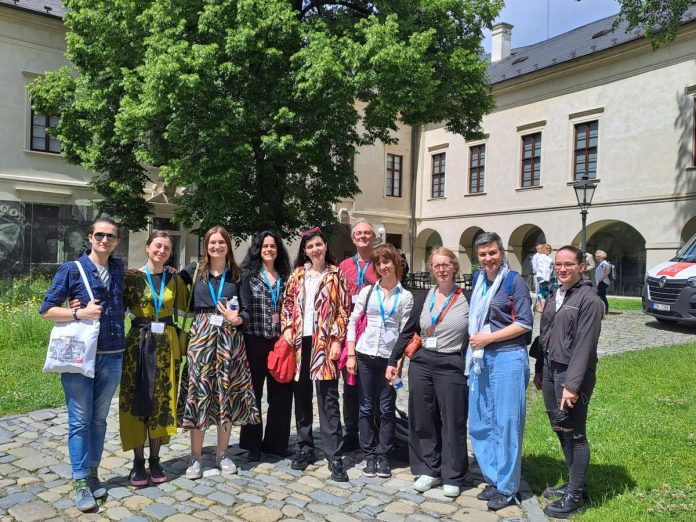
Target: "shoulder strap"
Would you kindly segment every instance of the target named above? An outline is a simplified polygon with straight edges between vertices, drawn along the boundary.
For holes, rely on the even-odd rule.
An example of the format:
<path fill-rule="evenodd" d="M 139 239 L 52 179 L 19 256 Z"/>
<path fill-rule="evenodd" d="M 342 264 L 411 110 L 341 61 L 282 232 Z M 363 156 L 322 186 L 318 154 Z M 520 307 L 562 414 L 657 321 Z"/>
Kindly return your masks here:
<path fill-rule="evenodd" d="M 457 299 L 462 292 L 461 288 L 458 287 L 455 292 L 447 306 L 439 315 L 438 319 L 434 325 L 427 330 L 429 334 L 433 332 L 437 326 L 441 323 L 445 316 L 453 305 L 454 305 Z"/>
<path fill-rule="evenodd" d="M 513 289 L 514 279 L 518 272 L 510 270 L 506 276 L 504 283 L 504 288 L 508 296 L 511 308 L 511 319 L 514 323 L 516 319 L 515 305 L 515 301 L 513 295 Z"/>
<path fill-rule="evenodd" d="M 80 262 L 78 261 L 74 261 L 77 266 L 84 284 L 86 288 L 90 298 L 90 300 L 94 301 L 94 296 L 91 287 L 84 270 Z"/>
<path fill-rule="evenodd" d="M 182 328 L 186 328 L 186 322 L 187 322 L 190 311 L 194 293 L 197 275 L 199 270 L 199 263 L 197 262 L 194 272 L 192 282 L 191 289 L 187 305 L 183 323 Z"/>
<path fill-rule="evenodd" d="M 472 291 L 476 286 L 477 282 L 481 274 L 481 268 L 474 273 L 472 280 Z"/>
<path fill-rule="evenodd" d="M 367 307 L 369 303 L 370 298 L 375 286 L 374 283 L 372 286 L 371 284 L 366 298 L 364 309 L 365 313 L 367 313 Z"/>

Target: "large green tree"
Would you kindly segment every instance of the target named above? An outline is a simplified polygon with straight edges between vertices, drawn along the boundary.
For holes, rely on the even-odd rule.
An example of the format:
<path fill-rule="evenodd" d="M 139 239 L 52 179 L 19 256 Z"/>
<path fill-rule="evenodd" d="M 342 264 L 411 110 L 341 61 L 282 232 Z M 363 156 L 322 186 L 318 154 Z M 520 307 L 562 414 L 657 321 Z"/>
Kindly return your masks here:
<path fill-rule="evenodd" d="M 683 14 L 692 6 L 696 5 L 696 0 L 618 0 L 620 6 L 620 14 L 615 24 L 615 28 L 621 20 L 626 20 L 628 24 L 625 31 L 630 31 L 637 27 L 641 29 L 656 48 L 661 44 L 675 39 Z"/>
<path fill-rule="evenodd" d="M 66 0 L 67 56 L 72 65 L 46 74 L 30 86 L 35 107 L 42 112 L 62 115 L 56 132 L 68 161 L 82 165 L 96 173 L 92 186 L 104 199 L 96 204 L 134 229 L 143 228 L 152 209 L 142 196 L 149 166 L 158 167 L 167 185 L 186 187 L 178 202 L 177 219 L 188 226 L 222 224 L 239 237 L 246 237 L 264 227 L 275 227 L 288 234 L 306 225 L 332 221 L 331 204 L 359 192 L 352 166 L 356 148 L 380 140 L 391 143 L 398 123 L 413 124 L 444 122 L 448 130 L 468 138 L 479 135 L 481 118 L 492 106 L 480 44 L 484 27 L 489 27 L 502 6 L 502 0 L 78 0 Z"/>

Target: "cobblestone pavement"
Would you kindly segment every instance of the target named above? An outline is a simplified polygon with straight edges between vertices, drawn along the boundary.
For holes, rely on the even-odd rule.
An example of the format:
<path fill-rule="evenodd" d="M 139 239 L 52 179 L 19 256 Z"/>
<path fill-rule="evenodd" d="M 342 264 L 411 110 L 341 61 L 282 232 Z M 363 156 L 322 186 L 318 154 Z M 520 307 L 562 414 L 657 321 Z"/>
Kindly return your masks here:
<path fill-rule="evenodd" d="M 229 449 L 240 469 L 238 475 L 222 476 L 214 467 L 214 431 L 207 436 L 204 457 L 204 477 L 196 482 L 184 478 L 189 448 L 187 435 L 179 432 L 162 451 L 162 462 L 171 480 L 158 486 L 135 489 L 126 484 L 132 455 L 121 451 L 118 436 L 117 403 L 114 399 L 100 475 L 110 488 L 107 500 L 95 513 L 83 514 L 74 508 L 66 441 L 66 413 L 63 407 L 0 419 L 0 522 L 18 520 L 24 522 L 43 520 L 130 521 L 242 520 L 253 521 L 298 520 L 339 522 L 372 519 L 390 521 L 466 520 L 473 522 L 492 521 L 545 520 L 537 501 L 523 482 L 523 508 L 511 507 L 494 514 L 486 511 L 485 503 L 474 498 L 482 486 L 480 472 L 472 458 L 469 487 L 454 501 L 443 496 L 440 488 L 419 495 L 412 488 L 413 479 L 406 462 L 393 460 L 393 477 L 389 479 L 366 478 L 361 475 L 363 464 L 359 451 L 346 456 L 350 483 L 331 482 L 325 460 L 319 461 L 304 473 L 290 469 L 290 460 L 269 460 L 259 463 L 249 463 L 244 452 L 233 447 Z M 623 312 L 611 315 L 604 321 L 600 345 L 601 355 L 643 348 L 692 341 L 695 328 L 664 326 L 639 312 Z M 239 433 L 235 428 L 232 441 L 236 442 Z"/>

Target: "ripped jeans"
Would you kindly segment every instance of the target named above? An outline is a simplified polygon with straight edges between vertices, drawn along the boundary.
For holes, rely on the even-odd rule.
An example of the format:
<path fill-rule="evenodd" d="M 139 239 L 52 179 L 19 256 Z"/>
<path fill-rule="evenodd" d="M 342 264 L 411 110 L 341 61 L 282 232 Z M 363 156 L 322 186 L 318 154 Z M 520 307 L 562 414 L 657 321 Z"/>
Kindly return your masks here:
<path fill-rule="evenodd" d="M 559 408 L 562 396 L 568 365 L 551 361 L 547 358 L 544 363 L 542 389 L 545 406 L 552 428 L 558 436 L 565 459 L 569 475 L 569 490 L 579 495 L 584 487 L 590 460 L 590 448 L 586 432 L 586 425 L 589 402 L 596 383 L 596 375 L 594 371 L 588 371 L 578 393 L 579 397 L 573 408 L 567 408 L 567 414 L 563 420 L 564 415 L 559 415 Z"/>

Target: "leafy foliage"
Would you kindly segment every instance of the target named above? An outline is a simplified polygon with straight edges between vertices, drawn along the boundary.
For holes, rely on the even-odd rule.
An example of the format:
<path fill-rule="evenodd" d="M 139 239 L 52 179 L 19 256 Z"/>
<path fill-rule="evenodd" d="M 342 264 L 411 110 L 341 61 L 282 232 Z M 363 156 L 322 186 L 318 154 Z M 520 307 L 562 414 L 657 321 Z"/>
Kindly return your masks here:
<path fill-rule="evenodd" d="M 696 4 L 696 0 L 617 0 L 621 6 L 620 14 L 614 24 L 615 29 L 621 20 L 628 21 L 627 32 L 639 26 L 644 31 L 646 36 L 653 43 L 653 48 L 657 48 L 660 44 L 672 41 L 675 37 L 682 17 L 688 8 Z"/>
<path fill-rule="evenodd" d="M 262 0 L 66 0 L 67 55 L 76 70 L 64 68 L 35 81 L 30 88 L 36 109 L 42 112 L 62 115 L 57 131 L 66 159 L 97 172 L 92 186 L 105 198 L 97 206 L 122 220 L 131 229 L 143 228 L 152 209 L 142 196 L 149 175 L 144 165 L 155 166 L 167 184 L 186 187 L 177 203 L 176 220 L 200 230 L 221 223 L 238 237 L 246 237 L 267 226 L 289 233 L 309 224 L 333 222 L 331 204 L 358 192 L 352 161 L 357 147 L 380 140 L 390 143 L 399 122 L 414 124 L 444 122 L 448 130 L 470 138 L 479 135 L 481 117 L 492 108 L 480 43 L 484 26 L 488 28 L 502 6 L 502 0 L 394 0 L 390 1 Z"/>

